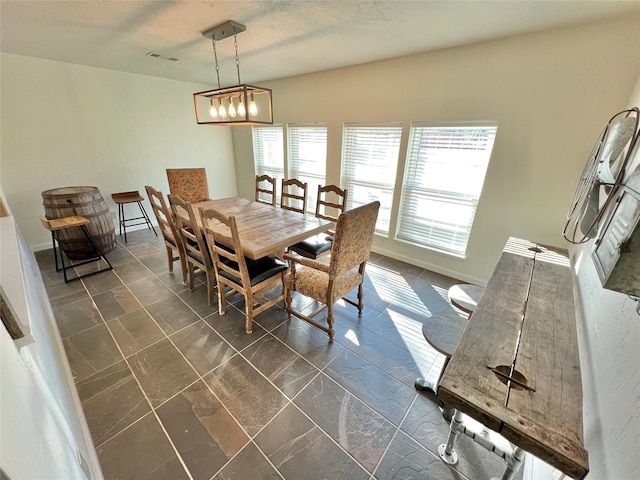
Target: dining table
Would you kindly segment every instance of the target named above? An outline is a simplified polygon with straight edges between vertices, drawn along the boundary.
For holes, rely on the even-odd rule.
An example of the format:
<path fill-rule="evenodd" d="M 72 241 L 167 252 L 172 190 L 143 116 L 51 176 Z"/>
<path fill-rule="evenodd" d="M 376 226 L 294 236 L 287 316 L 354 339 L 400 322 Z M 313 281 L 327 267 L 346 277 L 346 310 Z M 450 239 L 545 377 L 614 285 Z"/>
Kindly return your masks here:
<path fill-rule="evenodd" d="M 244 255 L 252 260 L 256 260 L 269 255 L 281 256 L 286 248 L 309 237 L 329 230 L 334 226 L 334 222 L 303 214 L 261 202 L 236 196 L 227 198 L 213 199 L 191 203 L 198 224 L 202 228 L 199 210 L 210 208 L 223 212 L 226 216 L 235 216 L 239 235 Z M 209 227 L 215 231 L 217 226 L 214 221 Z M 179 212 L 178 215 L 186 215 L 186 212 Z"/>

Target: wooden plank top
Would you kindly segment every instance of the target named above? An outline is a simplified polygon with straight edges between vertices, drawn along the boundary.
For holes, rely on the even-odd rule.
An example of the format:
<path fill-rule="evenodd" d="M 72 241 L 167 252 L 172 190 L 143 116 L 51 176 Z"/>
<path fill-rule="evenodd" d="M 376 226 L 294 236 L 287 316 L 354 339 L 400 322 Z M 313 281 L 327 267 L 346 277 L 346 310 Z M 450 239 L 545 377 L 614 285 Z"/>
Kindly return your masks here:
<path fill-rule="evenodd" d="M 46 228 L 51 231 L 55 231 L 64 229 L 68 228 L 79 227 L 89 224 L 90 222 L 87 218 L 80 216 L 70 216 L 61 218 L 51 219 L 47 219 L 41 216 L 40 218 L 43 225 Z"/>
<path fill-rule="evenodd" d="M 281 254 L 287 247 L 314 235 L 328 230 L 334 226 L 333 222 L 302 214 L 263 203 L 239 197 L 226 198 L 197 202 L 192 204 L 197 221 L 200 223 L 199 208 L 213 208 L 220 211 L 229 216 L 235 216 L 241 243 L 245 256 L 255 260 L 268 255 Z"/>
<path fill-rule="evenodd" d="M 558 469 L 572 478 L 583 479 L 588 472 L 588 456 L 584 448 L 582 418 L 582 389 L 570 267 L 566 251 L 534 244 L 525 240 L 510 238 L 476 308 L 466 330 L 439 383 L 438 394 L 444 401 L 504 436 L 508 440 Z"/>

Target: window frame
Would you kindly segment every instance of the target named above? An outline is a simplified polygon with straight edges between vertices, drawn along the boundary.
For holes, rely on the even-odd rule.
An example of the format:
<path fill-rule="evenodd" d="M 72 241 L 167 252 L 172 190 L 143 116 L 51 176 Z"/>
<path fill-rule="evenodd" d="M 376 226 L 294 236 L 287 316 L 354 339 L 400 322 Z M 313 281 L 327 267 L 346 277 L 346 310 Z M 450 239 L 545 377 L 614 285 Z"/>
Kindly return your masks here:
<path fill-rule="evenodd" d="M 402 123 L 394 122 L 392 123 L 344 123 L 342 134 L 341 172 L 340 181 L 341 187 L 348 190 L 347 211 L 375 200 L 380 201 L 381 205 L 376 225 L 375 234 L 390 237 L 393 218 L 395 189 L 398 176 L 398 167 L 400 163 L 400 153 L 402 149 L 403 131 Z M 357 152 L 359 148 L 372 151 L 373 147 L 386 150 L 395 149 L 393 163 L 380 164 L 390 156 L 388 151 L 376 158 L 378 164 L 372 164 L 361 161 L 350 162 L 348 158 L 350 148 Z M 368 129 L 371 135 L 377 130 L 388 133 L 389 139 L 381 146 L 374 143 L 360 145 L 349 145 L 351 130 L 362 129 L 364 136 Z M 358 167 L 376 168 L 380 171 L 385 169 L 386 175 L 373 175 L 377 179 L 364 181 L 358 179 L 354 174 Z M 368 197 L 366 201 L 358 200 L 358 190 L 368 190 Z M 367 162 L 371 161 L 371 157 L 366 158 Z M 380 178 L 387 179 L 381 183 Z"/>
<path fill-rule="evenodd" d="M 307 182 L 307 212 L 314 213 L 317 199 L 317 185 L 326 185 L 328 137 L 328 129 L 326 124 L 320 123 L 292 123 L 287 125 L 286 134 L 287 154 L 286 170 L 288 174 L 288 178 L 296 178 L 303 182 Z M 299 134 L 293 132 L 305 130 L 309 131 L 314 130 L 324 130 L 324 152 L 323 161 L 320 165 L 323 174 L 309 171 L 305 171 L 299 167 L 300 163 L 299 159 L 295 158 L 295 153 L 300 151 L 299 147 L 300 142 L 296 145 L 293 143 L 299 138 Z M 322 135 L 319 135 L 317 139 L 322 140 Z"/>
<path fill-rule="evenodd" d="M 283 178 L 286 170 L 285 160 L 284 139 L 284 127 L 280 124 L 276 124 L 274 125 L 267 125 L 253 126 L 252 131 L 254 166 L 256 175 L 261 175 L 266 174 L 277 179 Z M 262 133 L 267 131 L 279 131 L 281 139 L 280 145 L 281 149 L 281 167 L 272 167 L 265 164 L 264 159 L 264 144 L 261 143 L 262 139 Z M 261 161 L 258 162 L 259 157 Z"/>
<path fill-rule="evenodd" d="M 412 122 L 407 147 L 394 240 L 459 258 L 465 259 L 478 205 L 481 198 L 498 131 L 498 122 L 494 121 L 439 123 L 431 122 Z M 468 158 L 462 162 L 482 164 L 474 167 L 477 176 L 478 168 L 483 168 L 480 181 L 476 178 L 475 190 L 468 189 L 462 192 L 447 190 L 445 185 L 438 189 L 415 185 L 419 169 L 423 176 L 428 175 L 429 167 L 437 163 L 427 161 L 422 141 L 415 139 L 429 129 L 442 131 L 460 129 L 469 130 L 473 129 L 486 130 L 485 148 L 481 151 L 487 156 L 482 159 L 472 160 Z M 448 219 L 455 217 L 457 209 L 459 217 L 467 209 L 468 222 L 463 222 L 437 225 L 437 216 L 421 217 L 415 213 L 419 210 L 417 204 L 422 202 L 439 203 L 449 210 Z M 432 230 L 423 242 L 416 238 L 422 230 Z M 461 166 L 458 164 L 446 167 L 451 170 L 448 175 L 461 172 Z M 448 148 L 440 148 L 442 157 L 446 156 Z M 448 240 L 445 232 L 450 229 L 451 236 Z M 431 226 L 419 225 L 431 221 Z M 416 145 L 419 150 L 415 152 Z M 460 149 L 450 148 L 455 151 Z"/>

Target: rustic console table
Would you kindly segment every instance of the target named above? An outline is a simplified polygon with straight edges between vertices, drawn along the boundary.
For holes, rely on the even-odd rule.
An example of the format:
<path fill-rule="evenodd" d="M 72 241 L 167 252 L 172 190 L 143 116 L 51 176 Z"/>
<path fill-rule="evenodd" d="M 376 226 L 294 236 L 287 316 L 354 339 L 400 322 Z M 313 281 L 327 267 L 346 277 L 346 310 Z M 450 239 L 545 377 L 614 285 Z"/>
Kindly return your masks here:
<path fill-rule="evenodd" d="M 511 479 L 519 469 L 525 450 L 575 479 L 582 479 L 588 474 L 588 456 L 583 444 L 582 389 L 570 266 L 566 251 L 535 244 L 525 240 L 510 238 L 459 343 L 439 383 L 438 395 L 446 403 L 456 408 L 447 443 L 439 447 L 440 456 L 446 463 L 456 463 L 455 443 L 460 433 L 466 433 L 461 414 L 466 414 L 498 433 L 517 447 L 506 455 L 508 465 L 502 479 Z"/>

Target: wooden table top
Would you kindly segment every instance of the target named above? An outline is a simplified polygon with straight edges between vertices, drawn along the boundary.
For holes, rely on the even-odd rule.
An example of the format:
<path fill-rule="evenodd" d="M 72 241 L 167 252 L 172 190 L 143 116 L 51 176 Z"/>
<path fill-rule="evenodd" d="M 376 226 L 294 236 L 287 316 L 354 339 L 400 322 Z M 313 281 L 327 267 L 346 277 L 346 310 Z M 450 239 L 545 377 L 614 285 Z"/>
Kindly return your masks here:
<path fill-rule="evenodd" d="M 263 203 L 239 197 L 230 197 L 219 199 L 209 200 L 192 204 L 196 218 L 200 222 L 199 208 L 213 208 L 220 211 L 229 216 L 235 216 L 241 243 L 245 256 L 255 260 L 268 255 L 280 254 L 288 247 L 311 236 L 328 230 L 335 226 L 333 222 L 323 220 L 311 215 L 305 215 Z"/>
<path fill-rule="evenodd" d="M 583 479 L 588 472 L 588 455 L 584 448 L 582 408 L 582 389 L 571 273 L 566 251 L 534 244 L 525 240 L 510 238 L 461 339 L 439 383 L 438 394 L 444 401 L 499 433 L 511 442 L 548 463 L 572 478 Z M 491 370 L 506 365 L 506 375 Z M 516 381 L 507 381 L 511 367 L 516 369 L 511 376 Z"/>

